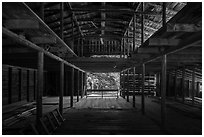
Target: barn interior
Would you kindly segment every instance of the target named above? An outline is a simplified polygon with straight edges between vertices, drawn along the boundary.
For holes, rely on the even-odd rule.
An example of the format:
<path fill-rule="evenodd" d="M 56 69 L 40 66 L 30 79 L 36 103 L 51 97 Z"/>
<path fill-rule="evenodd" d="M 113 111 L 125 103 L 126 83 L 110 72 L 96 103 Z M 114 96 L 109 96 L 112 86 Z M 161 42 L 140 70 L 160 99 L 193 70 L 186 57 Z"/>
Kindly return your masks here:
<path fill-rule="evenodd" d="M 202 2 L 197 2 L 2 2 L 2 134 L 7 135 L 202 135 Z M 119 83 L 117 87 L 106 89 L 95 86 L 93 82 L 88 81 L 88 74 L 97 74 L 118 73 Z"/>

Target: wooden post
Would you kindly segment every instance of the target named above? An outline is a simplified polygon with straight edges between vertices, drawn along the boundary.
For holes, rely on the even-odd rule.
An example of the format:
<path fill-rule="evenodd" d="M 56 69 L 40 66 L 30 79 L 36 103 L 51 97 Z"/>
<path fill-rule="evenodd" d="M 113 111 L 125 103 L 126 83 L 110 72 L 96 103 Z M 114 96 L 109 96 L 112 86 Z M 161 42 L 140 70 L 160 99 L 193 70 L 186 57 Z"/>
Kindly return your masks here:
<path fill-rule="evenodd" d="M 162 58 L 162 71 L 161 86 L 161 124 L 163 129 L 165 129 L 166 119 L 166 63 L 167 65 L 166 59 L 166 55 L 163 55 Z"/>
<path fill-rule="evenodd" d="M 123 46 L 124 54 L 124 59 L 125 57 L 126 53 L 125 49 L 126 51 L 125 44 L 125 39 L 123 37 Z"/>
<path fill-rule="evenodd" d="M 135 94 L 136 90 L 135 92 L 136 89 L 135 86 L 136 85 L 135 78 L 135 67 L 133 67 L 133 107 L 135 107 L 135 96 L 136 92 Z"/>
<path fill-rule="evenodd" d="M 71 72 L 72 74 L 71 79 L 72 77 L 71 84 L 71 94 L 70 103 L 70 107 L 73 107 L 73 97 L 75 88 L 74 87 L 74 68 L 71 68 Z"/>
<path fill-rule="evenodd" d="M 8 70 L 8 104 L 11 104 L 12 102 L 12 67 L 9 67 Z"/>
<path fill-rule="evenodd" d="M 63 103 L 64 89 L 64 63 L 62 62 L 60 62 L 60 89 L 59 104 L 59 111 L 62 116 L 63 114 Z"/>
<path fill-rule="evenodd" d="M 196 90 L 197 88 L 196 96 L 199 97 L 201 96 L 199 95 L 200 89 L 200 82 L 197 82 L 196 86 L 197 86 Z"/>
<path fill-rule="evenodd" d="M 29 70 L 27 70 L 27 79 L 26 90 L 27 102 L 31 101 L 30 100 L 30 99 L 29 95 L 30 97 L 29 92 Z"/>
<path fill-rule="evenodd" d="M 38 64 L 37 79 L 37 97 L 36 108 L 37 112 L 36 113 L 36 122 L 39 123 L 40 121 L 41 116 L 42 118 L 42 101 L 43 89 L 43 85 L 44 81 L 43 77 L 44 61 L 44 53 L 40 51 L 38 53 Z"/>
<path fill-rule="evenodd" d="M 145 81 L 145 64 L 142 64 L 142 84 L 141 82 L 142 86 L 142 94 L 141 92 L 142 96 L 141 95 L 142 99 L 141 97 L 141 103 L 142 113 L 144 116 L 145 112 L 145 106 L 144 95 Z"/>
<path fill-rule="evenodd" d="M 129 68 L 127 71 L 127 102 L 129 102 Z"/>
<path fill-rule="evenodd" d="M 174 99 L 177 100 L 177 70 L 175 70 L 174 85 L 174 90 L 175 94 Z"/>
<path fill-rule="evenodd" d="M 22 70 L 23 69 L 19 68 L 19 74 L 18 72 L 19 78 L 18 82 L 19 80 L 19 84 L 18 97 L 18 101 L 21 101 L 21 97 L 22 83 Z"/>
<path fill-rule="evenodd" d="M 194 102 L 195 92 L 195 68 L 193 68 L 192 77 L 192 103 L 194 106 Z"/>
<path fill-rule="evenodd" d="M 72 12 L 71 23 L 72 21 L 72 41 L 71 48 L 74 52 L 74 36 L 73 38 L 74 34 L 74 23 L 73 16 L 74 16 Z"/>
<path fill-rule="evenodd" d="M 34 85 L 33 83 L 34 89 L 34 100 L 36 100 L 36 72 L 35 69 L 33 74 L 34 76 L 33 75 L 34 81 L 33 79 Z"/>
<path fill-rule="evenodd" d="M 126 86 L 125 81 L 125 71 L 123 71 L 123 87 L 122 96 L 125 100 L 125 92 L 126 88 L 124 87 Z"/>
<path fill-rule="evenodd" d="M 183 104 L 185 100 L 185 87 L 184 89 L 185 85 L 185 67 L 183 67 L 182 74 L 182 100 Z"/>
<path fill-rule="evenodd" d="M 84 86 L 83 80 L 84 82 L 83 77 L 83 72 L 81 72 L 81 98 L 83 98 L 84 94 L 83 93 L 83 88 L 84 90 L 83 86 Z"/>
<path fill-rule="evenodd" d="M 77 70 L 77 103 L 79 100 L 79 94 L 80 86 L 79 88 L 80 84 L 80 79 L 79 70 Z"/>

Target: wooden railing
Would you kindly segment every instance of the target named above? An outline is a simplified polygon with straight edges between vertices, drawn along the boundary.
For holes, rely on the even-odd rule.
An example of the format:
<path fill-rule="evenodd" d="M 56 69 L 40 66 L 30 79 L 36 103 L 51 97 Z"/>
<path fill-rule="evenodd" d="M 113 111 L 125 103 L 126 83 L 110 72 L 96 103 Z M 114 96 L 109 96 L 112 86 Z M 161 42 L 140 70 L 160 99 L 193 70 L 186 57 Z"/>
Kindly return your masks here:
<path fill-rule="evenodd" d="M 119 89 L 87 89 L 86 92 L 86 97 L 103 97 L 101 98 L 106 97 L 114 97 L 118 98 L 119 96 Z"/>

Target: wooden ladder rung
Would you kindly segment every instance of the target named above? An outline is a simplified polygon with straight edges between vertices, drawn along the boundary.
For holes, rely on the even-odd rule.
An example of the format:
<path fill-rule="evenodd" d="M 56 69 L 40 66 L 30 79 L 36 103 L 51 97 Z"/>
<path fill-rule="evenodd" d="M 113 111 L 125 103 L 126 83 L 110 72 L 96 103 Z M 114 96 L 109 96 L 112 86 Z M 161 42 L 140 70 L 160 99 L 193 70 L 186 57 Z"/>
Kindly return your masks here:
<path fill-rule="evenodd" d="M 47 117 L 50 124 L 54 132 L 57 128 L 58 127 L 56 127 L 51 119 L 49 112 L 47 115 L 46 113 L 46 117 Z"/>
<path fill-rule="evenodd" d="M 53 111 L 49 113 L 54 117 L 54 118 L 58 125 L 59 127 L 61 124 L 57 118 Z"/>
<path fill-rule="evenodd" d="M 41 117 L 40 122 L 46 134 L 50 135 L 50 133 L 47 128 L 45 124 L 44 123 L 43 119 Z"/>
<path fill-rule="evenodd" d="M 58 109 L 55 109 L 55 110 L 59 116 L 61 121 L 62 122 L 66 121 L 65 120 L 60 113 Z"/>

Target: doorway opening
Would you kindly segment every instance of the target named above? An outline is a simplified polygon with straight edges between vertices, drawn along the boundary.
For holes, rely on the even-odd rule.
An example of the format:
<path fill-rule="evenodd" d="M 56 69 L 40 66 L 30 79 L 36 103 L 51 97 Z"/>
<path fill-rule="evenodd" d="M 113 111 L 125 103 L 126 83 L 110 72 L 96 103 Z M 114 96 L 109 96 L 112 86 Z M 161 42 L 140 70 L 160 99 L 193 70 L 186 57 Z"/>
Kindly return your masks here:
<path fill-rule="evenodd" d="M 87 92 L 87 97 L 103 97 L 101 98 L 108 97 L 117 97 L 117 99 L 119 95 L 120 81 L 120 73 L 87 73 L 87 87 L 86 94 Z"/>

